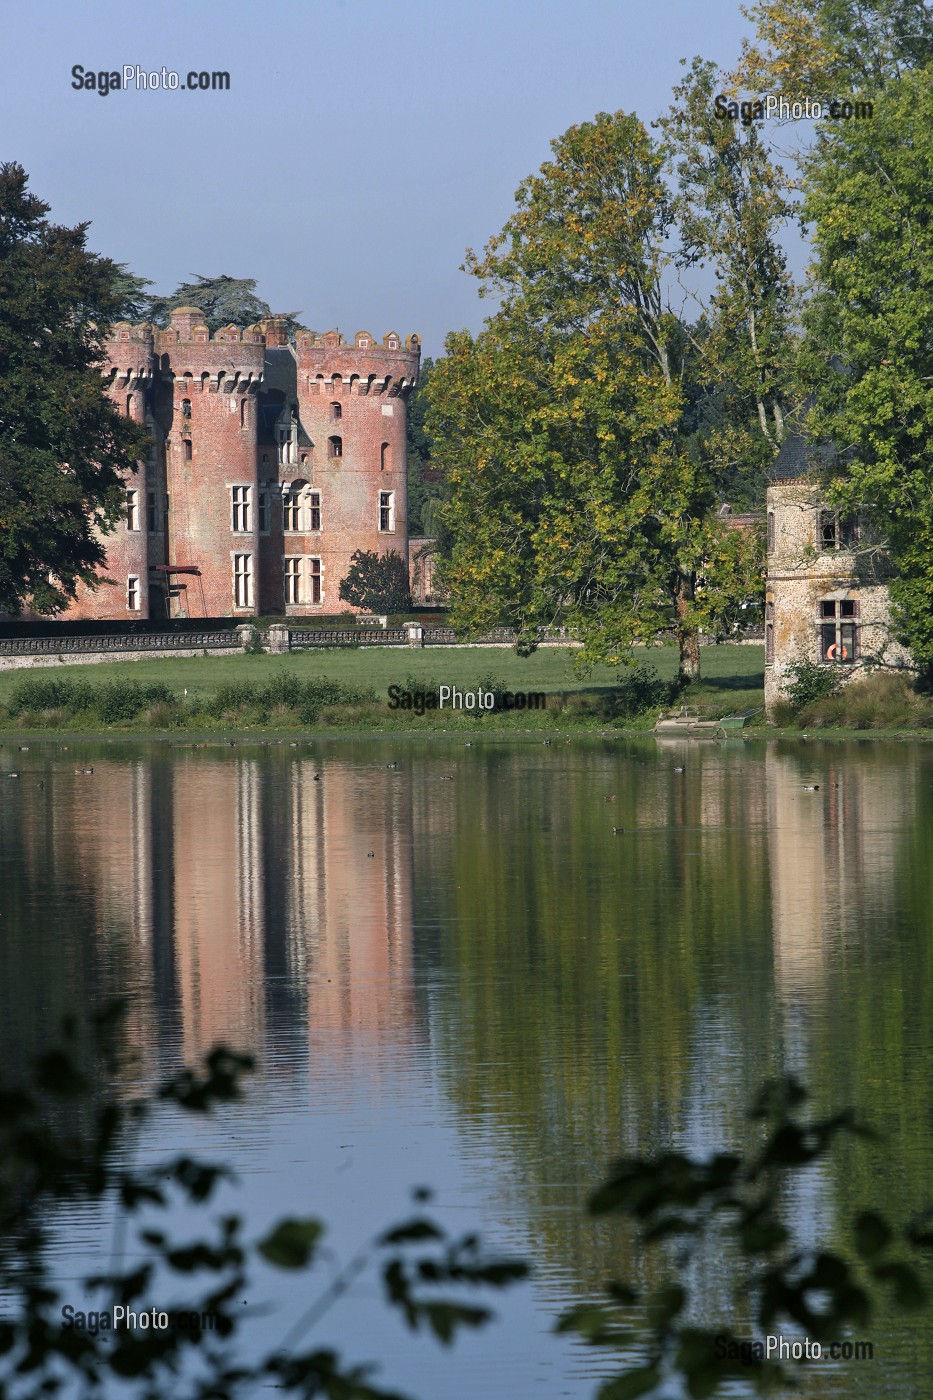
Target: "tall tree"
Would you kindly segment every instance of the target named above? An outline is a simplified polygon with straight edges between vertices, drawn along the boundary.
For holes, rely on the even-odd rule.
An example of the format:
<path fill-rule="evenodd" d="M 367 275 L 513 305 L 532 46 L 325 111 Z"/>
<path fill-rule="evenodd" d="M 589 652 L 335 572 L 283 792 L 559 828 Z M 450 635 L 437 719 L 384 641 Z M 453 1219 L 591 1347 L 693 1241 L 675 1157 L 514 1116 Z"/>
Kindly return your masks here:
<path fill-rule="evenodd" d="M 725 84 L 714 64 L 697 58 L 674 91 L 675 101 L 661 122 L 677 187 L 673 205 L 678 237 L 677 262 L 682 269 L 711 268 L 716 278 L 713 294 L 700 304 L 703 312 L 692 336 L 698 382 L 719 396 L 718 422 L 711 424 L 703 448 L 720 459 L 720 468 L 754 465 L 764 482 L 766 466 L 778 451 L 785 435 L 784 417 L 792 383 L 794 290 L 780 238 L 793 211 L 791 178 L 769 149 L 760 129 L 716 112 L 716 97 Z"/>
<path fill-rule="evenodd" d="M 123 310 L 127 289 L 119 266 L 86 250 L 87 223 L 69 229 L 48 222 L 49 207 L 29 191 L 24 167 L 8 162 L 0 167 L 0 608 L 16 614 L 27 599 L 38 613 L 59 612 L 75 594 L 79 580 L 92 585 L 106 554 L 97 532 L 113 527 L 123 509 L 124 474 L 132 470 L 147 438 L 143 429 L 118 414 L 103 392 L 100 370 L 102 328 Z"/>
<path fill-rule="evenodd" d="M 451 490 L 441 512 L 447 555 L 441 573 L 459 624 L 476 629 L 504 620 L 518 627 L 522 646 L 533 647 L 539 626 L 560 621 L 580 631 L 586 660 L 622 661 L 633 643 L 671 627 L 678 639 L 682 677 L 699 673 L 699 631 L 725 626 L 728 613 L 754 589 L 754 543 L 716 520 L 717 480 L 709 463 L 689 449 L 685 427 L 684 329 L 666 305 L 662 285 L 671 215 L 661 150 L 635 116 L 618 112 L 572 128 L 553 143 L 554 158 L 518 189 L 516 212 L 480 258 L 469 253 L 467 267 L 502 304 L 479 336 L 453 335 L 433 372 L 429 426 Z M 727 598 L 738 573 L 744 579 L 735 596 Z"/>
<path fill-rule="evenodd" d="M 933 683 L 933 337 L 933 67 L 912 72 L 888 84 L 875 102 L 873 121 L 840 123 L 823 132 L 810 160 L 805 213 L 814 225 L 815 291 L 807 317 L 806 367 L 817 402 L 809 424 L 814 435 L 844 447 L 829 488 L 842 508 L 856 510 L 888 543 L 896 576 L 891 583 L 897 626 L 928 682 Z"/>
<path fill-rule="evenodd" d="M 200 308 L 211 333 L 230 323 L 240 326 L 251 325 L 272 315 L 269 304 L 255 295 L 256 280 L 251 278 L 235 278 L 225 275 L 214 277 L 196 275 L 195 280 L 181 283 L 172 294 L 166 297 L 150 297 L 146 317 L 161 326 L 167 325 L 172 311 L 177 307 L 192 305 Z M 287 313 L 287 328 L 290 333 L 299 328 L 295 313 Z"/>
<path fill-rule="evenodd" d="M 757 93 L 781 92 L 789 99 L 845 98 L 852 89 L 877 91 L 889 81 L 914 68 L 923 67 L 933 59 L 933 10 L 922 0 L 810 0 L 762 0 L 742 10 L 755 26 L 755 37 L 745 42 L 735 82 Z"/>

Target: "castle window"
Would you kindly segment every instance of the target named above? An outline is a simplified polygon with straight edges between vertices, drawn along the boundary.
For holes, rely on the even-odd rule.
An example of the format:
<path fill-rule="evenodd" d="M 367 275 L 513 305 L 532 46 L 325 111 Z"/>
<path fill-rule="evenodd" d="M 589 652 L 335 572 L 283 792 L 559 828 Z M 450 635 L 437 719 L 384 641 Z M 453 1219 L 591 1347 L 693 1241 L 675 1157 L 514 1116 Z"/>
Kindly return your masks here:
<path fill-rule="evenodd" d="M 309 600 L 312 605 L 319 605 L 322 601 L 322 563 L 320 558 L 312 558 L 308 560 L 309 576 L 309 586 L 310 596 Z"/>
<path fill-rule="evenodd" d="M 268 534 L 270 526 L 269 521 L 269 494 L 267 490 L 259 490 L 257 497 L 258 530 L 260 534 Z"/>
<path fill-rule="evenodd" d="M 342 458 L 342 438 L 338 436 L 329 437 L 329 458 L 336 459 Z"/>
<path fill-rule="evenodd" d="M 131 489 L 126 491 L 126 511 L 127 529 L 130 531 L 137 531 L 139 527 L 138 494 L 137 489 Z"/>
<path fill-rule="evenodd" d="M 285 600 L 286 605 L 297 605 L 302 602 L 301 593 L 301 573 L 302 561 L 300 557 L 290 557 L 286 556 L 284 560 L 285 568 L 284 572 Z"/>
<path fill-rule="evenodd" d="M 233 561 L 234 607 L 241 609 L 252 608 L 252 556 L 247 553 L 233 555 Z"/>
<path fill-rule="evenodd" d="M 308 529 L 312 532 L 318 532 L 322 529 L 321 494 L 319 491 L 313 491 L 308 493 Z"/>
<path fill-rule="evenodd" d="M 765 665 L 773 665 L 774 657 L 774 610 L 775 606 L 773 601 L 769 600 L 765 602 Z"/>
<path fill-rule="evenodd" d="M 858 536 L 858 519 L 854 514 L 843 515 L 839 512 L 823 510 L 819 514 L 819 535 L 821 551 L 845 550 L 850 548 L 856 543 Z"/>
<path fill-rule="evenodd" d="M 186 462 L 190 462 L 193 456 L 191 440 L 186 438 L 184 441 L 184 459 Z"/>
<path fill-rule="evenodd" d="M 393 532 L 395 527 L 394 522 L 394 492 L 384 491 L 379 493 L 379 532 Z"/>
<path fill-rule="evenodd" d="M 768 511 L 767 516 L 767 548 L 768 552 L 773 552 L 775 540 L 775 523 L 773 511 Z"/>
<path fill-rule="evenodd" d="M 129 394 L 126 399 L 126 418 L 132 418 L 132 408 L 133 396 Z"/>
<path fill-rule="evenodd" d="M 244 395 L 240 400 L 240 425 L 241 429 L 245 429 L 248 425 L 247 420 L 247 400 Z"/>
<path fill-rule="evenodd" d="M 342 406 L 339 402 L 333 401 L 330 406 L 332 420 L 336 421 L 342 419 Z"/>
<path fill-rule="evenodd" d="M 283 495 L 283 529 L 287 532 L 297 532 L 300 528 L 300 490 L 296 487 L 292 487 Z"/>
<path fill-rule="evenodd" d="M 852 665 L 859 657 L 860 645 L 858 620 L 858 602 L 853 599 L 834 600 L 822 600 L 820 605 L 819 640 L 819 658 L 823 663 Z"/>
<path fill-rule="evenodd" d="M 380 463 L 381 470 L 386 471 L 392 468 L 391 444 L 383 442 L 381 446 Z"/>
<path fill-rule="evenodd" d="M 249 486 L 235 486 L 231 488 L 232 503 L 232 531 L 237 532 L 247 532 L 250 527 L 249 520 L 250 490 Z"/>
<path fill-rule="evenodd" d="M 391 350 L 397 350 L 399 347 L 399 342 L 395 336 L 390 336 L 388 340 L 388 348 Z"/>
<path fill-rule="evenodd" d="M 127 580 L 127 607 L 129 611 L 140 611 L 140 598 L 139 577 L 130 575 Z"/>
<path fill-rule="evenodd" d="M 181 411 L 183 419 L 190 420 L 191 416 L 191 401 L 188 397 L 181 400 Z"/>
<path fill-rule="evenodd" d="M 157 533 L 157 517 L 156 494 L 154 490 L 149 490 L 147 493 L 147 532 L 152 533 Z"/>

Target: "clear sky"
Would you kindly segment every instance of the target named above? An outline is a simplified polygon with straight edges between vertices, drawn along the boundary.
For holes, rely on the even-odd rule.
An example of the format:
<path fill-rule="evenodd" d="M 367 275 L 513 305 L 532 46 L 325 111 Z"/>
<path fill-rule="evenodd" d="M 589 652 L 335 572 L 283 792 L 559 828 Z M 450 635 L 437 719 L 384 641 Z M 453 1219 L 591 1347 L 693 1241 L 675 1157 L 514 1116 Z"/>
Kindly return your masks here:
<path fill-rule="evenodd" d="M 507 219 L 518 182 L 548 158 L 550 139 L 600 110 L 632 109 L 648 122 L 667 106 L 681 58 L 701 54 L 727 64 L 736 58 L 744 25 L 737 0 L 394 0 L 225 0 L 168 0 L 119 6 L 97 0 L 6 1 L 0 52 L 0 158 L 21 161 L 58 222 L 91 221 L 90 243 L 168 292 L 194 274 L 252 276 L 274 311 L 297 311 L 314 330 L 421 332 L 427 353 L 439 353 L 448 329 L 480 326 L 484 312 L 474 281 L 458 270 L 467 246 L 480 247 Z M 229 71 L 230 92 L 115 92 L 105 96 L 71 87 L 73 64 L 95 72 L 129 64 L 151 69 Z"/>

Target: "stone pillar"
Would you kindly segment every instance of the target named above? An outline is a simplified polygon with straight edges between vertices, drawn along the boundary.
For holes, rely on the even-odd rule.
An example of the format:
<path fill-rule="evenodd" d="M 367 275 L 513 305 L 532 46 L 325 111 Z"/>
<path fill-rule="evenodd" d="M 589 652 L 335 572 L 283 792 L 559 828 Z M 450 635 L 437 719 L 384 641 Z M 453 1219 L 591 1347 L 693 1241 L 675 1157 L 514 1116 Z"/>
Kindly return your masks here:
<path fill-rule="evenodd" d="M 405 624 L 405 628 L 407 635 L 407 640 L 410 647 L 424 647 L 424 635 L 422 626 L 416 622 L 410 622 Z"/>
<path fill-rule="evenodd" d="M 270 625 L 266 633 L 266 650 L 271 653 L 281 654 L 290 651 L 290 634 L 287 625 L 279 623 Z"/>

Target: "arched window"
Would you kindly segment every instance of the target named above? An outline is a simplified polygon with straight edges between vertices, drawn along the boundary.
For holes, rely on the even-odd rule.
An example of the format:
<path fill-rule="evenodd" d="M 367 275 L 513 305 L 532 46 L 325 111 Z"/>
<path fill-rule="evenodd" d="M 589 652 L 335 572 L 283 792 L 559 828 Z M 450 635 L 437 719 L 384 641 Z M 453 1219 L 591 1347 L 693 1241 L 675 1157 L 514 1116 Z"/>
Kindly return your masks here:
<path fill-rule="evenodd" d="M 332 420 L 336 421 L 342 419 L 342 406 L 338 401 L 333 401 L 330 406 L 331 416 Z"/>
<path fill-rule="evenodd" d="M 382 471 L 388 471 L 392 469 L 392 462 L 391 445 L 384 441 L 381 446 L 381 450 L 380 467 Z"/>
<path fill-rule="evenodd" d="M 329 438 L 329 457 L 332 459 L 338 459 L 342 457 L 342 438 L 338 436 L 333 436 Z"/>
<path fill-rule="evenodd" d="M 240 398 L 240 427 L 244 429 L 247 425 L 247 400 L 245 396 Z"/>
<path fill-rule="evenodd" d="M 126 418 L 132 418 L 132 409 L 133 395 L 131 394 L 126 397 Z"/>

